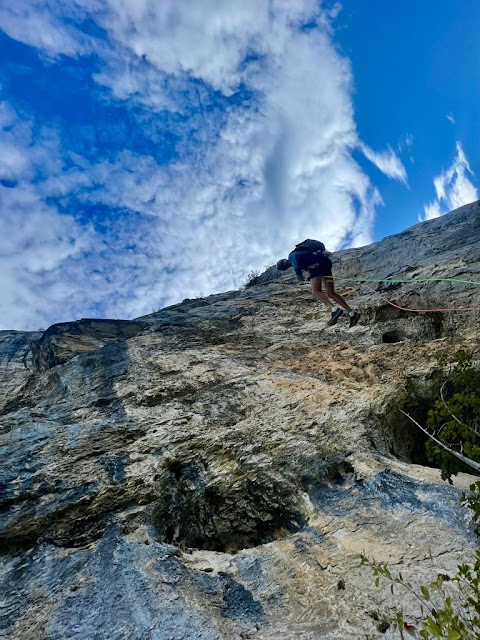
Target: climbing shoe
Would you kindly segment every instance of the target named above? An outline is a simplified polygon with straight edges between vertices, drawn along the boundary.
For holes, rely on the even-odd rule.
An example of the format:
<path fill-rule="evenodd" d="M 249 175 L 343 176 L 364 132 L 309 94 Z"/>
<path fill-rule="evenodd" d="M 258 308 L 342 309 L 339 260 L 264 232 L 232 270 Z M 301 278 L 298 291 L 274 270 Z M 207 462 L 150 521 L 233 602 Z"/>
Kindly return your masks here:
<path fill-rule="evenodd" d="M 343 313 L 343 309 L 337 309 L 337 310 L 331 313 L 331 317 L 329 321 L 327 322 L 327 326 L 332 326 L 336 324 L 339 318 Z"/>
<path fill-rule="evenodd" d="M 352 314 L 349 318 L 349 328 L 350 328 L 354 327 L 357 323 L 360 317 L 360 313 L 356 312 L 355 311 L 353 316 Z"/>

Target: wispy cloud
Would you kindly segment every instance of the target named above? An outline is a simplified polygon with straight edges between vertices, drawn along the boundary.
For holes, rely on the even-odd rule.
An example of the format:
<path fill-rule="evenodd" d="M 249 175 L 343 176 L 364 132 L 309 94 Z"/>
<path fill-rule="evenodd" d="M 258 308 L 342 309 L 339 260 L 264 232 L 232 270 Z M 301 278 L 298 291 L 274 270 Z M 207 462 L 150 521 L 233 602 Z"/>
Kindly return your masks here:
<path fill-rule="evenodd" d="M 451 113 L 446 114 L 446 118 L 453 124 L 457 123 L 456 122 L 456 120 L 454 114 L 450 112 Z"/>
<path fill-rule="evenodd" d="M 400 138 L 400 139 L 397 145 L 397 150 L 401 153 L 406 152 L 404 151 L 409 151 L 413 145 L 414 141 L 414 137 L 413 134 L 408 133 L 404 133 Z"/>
<path fill-rule="evenodd" d="M 382 202 L 380 194 L 351 153 L 361 145 L 368 158 L 388 176 L 406 183 L 406 171 L 394 151 L 375 152 L 358 140 L 352 102 L 352 75 L 349 62 L 336 49 L 331 21 L 338 9 L 323 11 L 315 0 L 280 1 L 248 0 L 241 2 L 166 0 L 159 2 L 81 0 L 73 4 L 64 0 L 19 0 L 0 9 L 0 24 L 8 35 L 37 49 L 45 59 L 45 68 L 61 71 L 70 60 L 96 66 L 92 72 L 97 91 L 91 111 L 97 114 L 108 105 L 117 110 L 100 125 L 64 123 L 54 116 L 42 126 L 34 114 L 14 110 L 7 95 L 0 116 L 10 123 L 0 129 L 0 151 L 4 205 L 1 236 L 13 238 L 0 251 L 5 308 L 1 321 L 4 327 L 24 328 L 80 316 L 136 316 L 187 297 L 238 287 L 248 271 L 273 263 L 303 237 L 319 237 L 332 249 L 371 242 L 375 209 Z"/>
<path fill-rule="evenodd" d="M 474 201 L 478 199 L 478 191 L 468 177 L 474 175 L 471 169 L 467 158 L 459 141 L 456 145 L 457 154 L 451 166 L 433 179 L 436 194 L 436 198 L 431 202 L 425 205 L 424 210 L 424 216 L 419 218 L 425 220 L 432 219 L 457 208 L 463 205 Z"/>
<path fill-rule="evenodd" d="M 406 184 L 407 182 L 407 174 L 404 166 L 399 157 L 398 157 L 390 146 L 387 147 L 387 151 L 379 152 L 374 151 L 364 143 L 360 143 L 360 147 L 366 158 L 371 162 L 383 173 L 389 177 L 400 181 Z M 412 143 L 406 140 L 404 143 L 408 145 Z"/>

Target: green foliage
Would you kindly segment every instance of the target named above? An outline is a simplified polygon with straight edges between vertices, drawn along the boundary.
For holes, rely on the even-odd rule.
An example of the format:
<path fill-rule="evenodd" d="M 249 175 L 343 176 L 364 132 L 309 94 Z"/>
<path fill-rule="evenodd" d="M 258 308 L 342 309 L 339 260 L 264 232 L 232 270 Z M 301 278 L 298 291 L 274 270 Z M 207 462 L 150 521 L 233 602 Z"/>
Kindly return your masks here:
<path fill-rule="evenodd" d="M 405 581 L 401 573 L 392 573 L 387 564 L 376 564 L 368 560 L 364 555 L 360 556 L 362 564 L 367 564 L 372 568 L 375 579 L 375 584 L 378 588 L 381 579 L 387 580 L 390 584 L 391 593 L 395 594 L 395 588 L 400 588 L 399 597 L 402 589 L 410 592 L 419 602 L 421 621 L 418 626 L 406 620 L 403 611 L 396 609 L 391 618 L 391 623 L 399 632 L 401 638 L 405 639 L 405 635 L 426 640 L 441 638 L 448 640 L 480 640 L 480 550 L 477 549 L 473 565 L 465 564 L 459 565 L 453 578 L 439 573 L 428 585 L 421 585 L 418 592 L 409 581 Z M 462 495 L 461 502 L 473 511 L 473 520 L 476 525 L 476 533 L 480 536 L 480 480 L 470 486 L 470 493 Z M 458 584 L 458 597 L 453 601 L 451 596 L 445 590 L 444 584 L 450 581 Z"/>
<path fill-rule="evenodd" d="M 475 483 L 470 485 L 470 493 L 463 494 L 460 500 L 462 504 L 463 504 L 473 512 L 472 521 L 473 519 L 475 533 L 480 539 L 480 480 Z"/>
<path fill-rule="evenodd" d="M 395 587 L 408 591 L 419 601 L 420 615 L 422 619 L 418 626 L 408 621 L 402 610 L 396 610 L 389 621 L 399 631 L 401 638 L 405 638 L 405 633 L 412 637 L 427 640 L 434 638 L 446 638 L 447 640 L 480 639 L 480 596 L 479 582 L 480 572 L 480 551 L 477 551 L 475 562 L 472 566 L 465 564 L 458 567 L 457 573 L 451 580 L 459 583 L 461 602 L 453 604 L 452 597 L 444 592 L 444 582 L 449 581 L 449 577 L 439 573 L 436 578 L 427 585 L 422 585 L 418 593 L 411 583 L 405 580 L 400 572 L 393 574 L 386 564 L 378 565 L 369 561 L 365 556 L 361 556 L 362 564 L 368 564 L 372 567 L 375 577 L 375 585 L 378 587 L 382 578 L 390 582 L 391 593 L 395 595 Z M 398 592 L 400 598 L 402 593 Z"/>
<path fill-rule="evenodd" d="M 480 550 L 477 549 L 473 563 L 459 565 L 453 578 L 440 574 L 432 581 L 416 590 L 410 582 L 405 581 L 401 573 L 392 573 L 386 564 L 377 565 L 361 555 L 361 562 L 372 567 L 377 587 L 382 579 L 389 582 L 392 595 L 396 588 L 410 592 L 419 602 L 421 622 L 417 625 L 406 620 L 402 610 L 396 609 L 391 621 L 403 640 L 407 635 L 424 640 L 443 638 L 447 640 L 480 639 Z M 476 462 L 480 462 L 480 370 L 474 368 L 471 355 L 459 350 L 455 355 L 453 362 L 441 361 L 442 366 L 449 365 L 449 374 L 440 391 L 440 396 L 428 412 L 427 427 L 428 431 L 451 449 Z M 426 442 L 427 457 L 441 468 L 443 478 L 450 480 L 453 475 L 464 469 L 463 463 L 432 440 Z M 470 492 L 461 496 L 461 502 L 473 512 L 472 520 L 477 534 L 480 538 L 480 480 L 470 486 Z M 457 583 L 457 591 L 445 587 L 445 582 Z"/>
<path fill-rule="evenodd" d="M 449 375 L 441 390 L 440 396 L 428 413 L 427 428 L 435 437 L 443 442 L 452 449 L 476 462 L 480 462 L 480 370 L 474 368 L 471 355 L 460 349 L 455 355 L 453 362 L 449 363 Z M 451 476 L 465 469 L 463 463 L 432 440 L 428 440 L 425 445 L 427 458 L 442 470 L 442 478 L 451 481 Z M 448 363 L 444 360 L 439 363 L 444 365 Z"/>
<path fill-rule="evenodd" d="M 260 272 L 257 270 L 251 270 L 246 276 L 243 283 L 243 288 L 247 288 L 256 284 L 257 282 L 258 277 L 260 276 Z"/>

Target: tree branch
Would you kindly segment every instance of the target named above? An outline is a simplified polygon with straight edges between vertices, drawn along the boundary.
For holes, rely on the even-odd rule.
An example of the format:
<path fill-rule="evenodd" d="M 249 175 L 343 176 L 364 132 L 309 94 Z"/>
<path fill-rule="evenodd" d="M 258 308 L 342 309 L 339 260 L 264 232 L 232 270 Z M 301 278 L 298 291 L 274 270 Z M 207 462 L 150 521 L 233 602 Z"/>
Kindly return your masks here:
<path fill-rule="evenodd" d="M 407 417 L 422 431 L 437 444 L 456 457 L 467 465 L 474 469 L 478 472 L 480 472 L 480 464 L 472 460 L 453 450 L 439 440 L 423 427 L 414 419 L 407 413 L 400 409 L 398 410 Z"/>

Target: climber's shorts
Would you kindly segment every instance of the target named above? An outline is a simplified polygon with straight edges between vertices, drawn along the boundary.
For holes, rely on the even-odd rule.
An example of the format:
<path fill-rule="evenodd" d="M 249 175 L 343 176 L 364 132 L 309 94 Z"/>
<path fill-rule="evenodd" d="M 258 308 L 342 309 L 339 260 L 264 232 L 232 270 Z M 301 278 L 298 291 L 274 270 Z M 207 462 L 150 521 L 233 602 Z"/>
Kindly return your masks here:
<path fill-rule="evenodd" d="M 325 277 L 329 276 L 332 277 L 332 263 L 330 259 L 326 256 L 322 256 L 321 260 L 317 263 L 308 266 L 308 270 L 310 278 L 319 277 Z"/>

